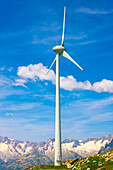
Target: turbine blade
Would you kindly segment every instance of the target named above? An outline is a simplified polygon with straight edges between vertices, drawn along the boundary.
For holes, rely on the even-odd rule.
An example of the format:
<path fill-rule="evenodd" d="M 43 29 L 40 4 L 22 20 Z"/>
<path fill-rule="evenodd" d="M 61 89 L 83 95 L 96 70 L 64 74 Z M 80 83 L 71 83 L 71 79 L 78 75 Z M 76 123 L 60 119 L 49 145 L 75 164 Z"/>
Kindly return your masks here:
<path fill-rule="evenodd" d="M 72 58 L 68 55 L 66 51 L 65 50 L 62 54 L 64 57 L 68 59 L 81 69 L 83 72 L 83 70 Z"/>
<path fill-rule="evenodd" d="M 62 42 L 61 45 L 64 46 L 64 36 L 65 24 L 65 17 L 66 7 L 64 7 L 64 13 L 63 26 L 62 38 Z"/>
<path fill-rule="evenodd" d="M 46 74 L 47 75 L 56 61 L 56 56 L 55 58 L 48 71 Z"/>

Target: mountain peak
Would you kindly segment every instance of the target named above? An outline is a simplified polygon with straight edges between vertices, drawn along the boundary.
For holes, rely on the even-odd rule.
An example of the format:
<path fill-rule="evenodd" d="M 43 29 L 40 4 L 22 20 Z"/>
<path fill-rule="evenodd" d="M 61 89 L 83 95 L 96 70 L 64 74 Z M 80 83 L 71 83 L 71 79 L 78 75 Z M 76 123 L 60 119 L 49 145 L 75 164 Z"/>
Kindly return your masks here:
<path fill-rule="evenodd" d="M 54 137 L 53 139 L 49 138 L 46 142 L 46 144 L 48 144 L 55 141 Z"/>

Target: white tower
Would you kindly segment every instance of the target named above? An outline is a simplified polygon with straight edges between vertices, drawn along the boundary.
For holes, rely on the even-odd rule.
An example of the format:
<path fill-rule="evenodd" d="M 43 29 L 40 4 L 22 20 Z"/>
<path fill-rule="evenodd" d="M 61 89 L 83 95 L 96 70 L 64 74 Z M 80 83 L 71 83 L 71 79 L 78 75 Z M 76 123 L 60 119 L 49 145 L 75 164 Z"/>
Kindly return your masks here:
<path fill-rule="evenodd" d="M 83 70 L 72 58 L 68 55 L 64 46 L 64 37 L 65 21 L 65 17 L 66 7 L 64 7 L 64 15 L 63 26 L 62 41 L 61 45 L 58 45 L 53 48 L 53 50 L 56 54 L 56 56 L 54 60 L 47 73 L 48 75 L 48 73 L 56 61 L 56 109 L 55 126 L 55 166 L 61 166 L 62 162 L 61 145 L 61 124 L 60 107 L 60 83 L 59 66 L 59 58 L 61 54 L 65 57 L 71 61 L 82 70 Z"/>

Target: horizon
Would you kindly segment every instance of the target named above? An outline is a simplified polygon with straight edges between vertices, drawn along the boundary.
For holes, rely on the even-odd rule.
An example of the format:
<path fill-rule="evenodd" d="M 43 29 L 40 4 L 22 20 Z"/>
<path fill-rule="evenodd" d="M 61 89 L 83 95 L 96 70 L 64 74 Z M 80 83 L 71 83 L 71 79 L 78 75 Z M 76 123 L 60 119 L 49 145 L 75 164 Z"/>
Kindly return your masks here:
<path fill-rule="evenodd" d="M 113 47 L 113 25 L 112 21 L 113 17 L 113 2 L 103 1 L 89 1 L 85 2 L 77 0 L 76 2 L 71 2 L 68 0 L 60 2 L 59 0 L 56 2 L 41 0 L 26 1 L 13 0 L 11 1 L 6 0 L 1 1 L 0 12 L 1 16 L 0 21 L 1 25 L 0 30 L 0 108 L 0 136 L 6 136 L 9 138 L 26 141 L 45 141 L 50 138 L 54 138 L 55 134 L 55 73 L 56 65 L 53 66 L 49 74 L 46 76 L 47 71 L 55 58 L 55 54 L 52 49 L 56 44 L 61 44 L 63 21 L 64 6 L 66 6 L 66 19 L 64 43 L 68 53 L 84 70 L 84 72 L 77 68 L 73 63 L 61 56 L 60 57 L 60 68 L 61 116 L 61 132 L 62 136 L 61 140 L 68 139 L 74 139 L 83 140 L 89 138 L 98 138 L 103 136 L 107 136 L 113 132 L 113 65 L 112 67 L 113 59 Z"/>

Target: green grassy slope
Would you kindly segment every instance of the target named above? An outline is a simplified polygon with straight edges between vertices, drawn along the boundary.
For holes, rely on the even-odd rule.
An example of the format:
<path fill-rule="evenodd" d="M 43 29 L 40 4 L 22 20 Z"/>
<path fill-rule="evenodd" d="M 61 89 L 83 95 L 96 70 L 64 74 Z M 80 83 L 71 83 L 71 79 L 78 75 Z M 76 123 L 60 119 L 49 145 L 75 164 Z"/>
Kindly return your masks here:
<path fill-rule="evenodd" d="M 39 165 L 31 167 L 24 169 L 27 170 L 34 170 L 41 169 L 39 170 L 44 169 L 67 169 L 86 170 L 113 170 L 113 149 L 110 150 L 104 153 L 99 154 L 84 158 L 76 159 L 69 160 L 62 162 L 63 166 L 61 167 L 54 167 L 53 165 L 49 165 L 43 166 L 45 165 L 37 166 Z"/>
<path fill-rule="evenodd" d="M 24 169 L 27 170 L 36 170 L 40 169 L 41 170 L 41 169 L 52 170 L 61 169 L 65 170 L 69 169 L 67 170 L 71 169 L 66 167 L 68 166 L 64 165 L 60 166 L 61 167 L 56 167 L 52 164 L 50 165 L 42 165 L 38 166 L 38 165 Z"/>

